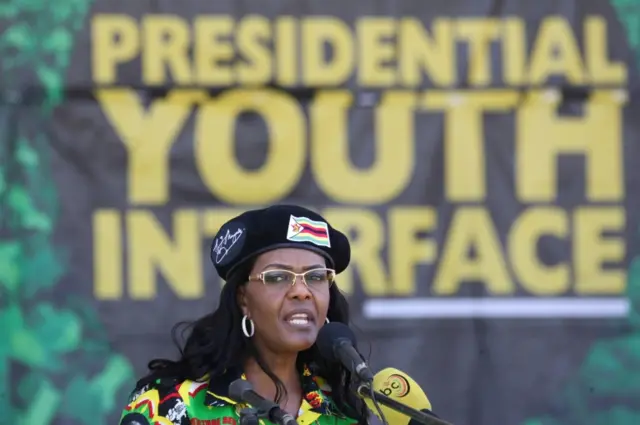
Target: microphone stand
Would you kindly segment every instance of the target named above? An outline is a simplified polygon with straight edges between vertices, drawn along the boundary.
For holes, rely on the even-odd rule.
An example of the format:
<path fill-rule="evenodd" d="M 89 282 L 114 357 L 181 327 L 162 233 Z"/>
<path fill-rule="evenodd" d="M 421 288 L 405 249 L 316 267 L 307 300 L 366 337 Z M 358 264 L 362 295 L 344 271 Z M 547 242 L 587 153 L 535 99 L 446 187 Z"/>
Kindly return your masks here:
<path fill-rule="evenodd" d="M 240 412 L 240 425 L 259 425 L 259 415 L 257 409 L 246 407 L 248 408 L 243 408 Z"/>
<path fill-rule="evenodd" d="M 447 422 L 401 403 L 377 391 L 374 391 L 367 383 L 362 383 L 357 387 L 357 392 L 360 397 L 365 397 L 373 401 L 374 401 L 371 396 L 373 391 L 375 394 L 375 401 L 389 408 L 409 417 L 414 421 L 424 425 L 452 425 Z"/>

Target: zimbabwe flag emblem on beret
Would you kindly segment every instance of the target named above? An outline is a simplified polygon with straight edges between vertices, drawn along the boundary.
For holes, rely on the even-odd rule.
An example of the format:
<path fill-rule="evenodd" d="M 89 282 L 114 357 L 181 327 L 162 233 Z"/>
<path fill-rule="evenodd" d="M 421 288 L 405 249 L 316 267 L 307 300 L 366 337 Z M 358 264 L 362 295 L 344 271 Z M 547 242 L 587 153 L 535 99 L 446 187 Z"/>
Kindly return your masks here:
<path fill-rule="evenodd" d="M 287 235 L 287 239 L 296 242 L 308 242 L 320 246 L 331 247 L 330 243 L 328 227 L 325 222 L 311 220 L 305 217 L 298 217 L 291 215 L 290 217 Z"/>

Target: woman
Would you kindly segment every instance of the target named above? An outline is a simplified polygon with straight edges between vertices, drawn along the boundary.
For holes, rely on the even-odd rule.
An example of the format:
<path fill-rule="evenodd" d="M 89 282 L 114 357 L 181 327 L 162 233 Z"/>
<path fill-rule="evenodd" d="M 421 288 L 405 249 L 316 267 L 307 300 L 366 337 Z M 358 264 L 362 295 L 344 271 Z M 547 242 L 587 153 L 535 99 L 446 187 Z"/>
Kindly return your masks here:
<path fill-rule="evenodd" d="M 238 425 L 241 407 L 228 397 L 228 384 L 239 378 L 248 379 L 257 393 L 276 402 L 302 425 L 313 423 L 343 425 L 367 423 L 366 407 L 350 390 L 351 375 L 338 364 L 326 362 L 319 354 L 314 344 L 320 328 L 328 321 L 348 322 L 348 304 L 334 282 L 334 275 L 343 271 L 350 262 L 350 244 L 345 235 L 334 229 L 318 214 L 298 206 L 280 205 L 246 212 L 223 225 L 212 244 L 211 257 L 217 272 L 226 282 L 222 291 L 218 309 L 193 323 L 189 335 L 177 361 L 159 359 L 149 362 L 150 374 L 139 382 L 122 414 L 121 425 Z"/>

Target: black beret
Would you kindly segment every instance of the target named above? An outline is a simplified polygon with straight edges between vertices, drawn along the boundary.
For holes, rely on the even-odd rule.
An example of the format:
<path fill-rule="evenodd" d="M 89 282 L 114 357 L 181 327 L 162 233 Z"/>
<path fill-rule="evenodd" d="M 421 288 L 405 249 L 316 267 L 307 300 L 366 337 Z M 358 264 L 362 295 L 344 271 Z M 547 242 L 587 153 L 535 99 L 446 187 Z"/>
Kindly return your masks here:
<path fill-rule="evenodd" d="M 211 259 L 219 276 L 226 280 L 234 269 L 246 261 L 262 253 L 279 248 L 298 248 L 310 250 L 323 256 L 337 273 L 344 271 L 350 262 L 350 243 L 344 234 L 330 226 L 322 216 L 306 208 L 293 205 L 275 205 L 267 208 L 247 211 L 225 223 L 220 229 L 212 242 L 211 251 Z"/>

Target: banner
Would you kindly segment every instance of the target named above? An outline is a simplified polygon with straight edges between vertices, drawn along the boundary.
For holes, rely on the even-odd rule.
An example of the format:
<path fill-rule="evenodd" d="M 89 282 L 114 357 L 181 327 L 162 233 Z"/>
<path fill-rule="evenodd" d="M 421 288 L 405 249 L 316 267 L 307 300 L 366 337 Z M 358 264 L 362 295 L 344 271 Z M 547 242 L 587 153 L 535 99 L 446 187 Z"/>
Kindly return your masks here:
<path fill-rule="evenodd" d="M 99 0 L 68 0 L 50 7 L 42 3 L 37 20 L 28 5 L 16 2 L 0 7 L 2 67 L 0 114 L 0 282 L 1 386 L 0 408 L 13 424 L 115 424 L 129 391 L 152 357 L 176 356 L 169 335 L 172 324 L 206 314 L 216 307 L 222 284 L 208 259 L 211 240 L 222 223 L 247 209 L 275 203 L 298 203 L 317 210 L 352 239 L 353 260 L 337 282 L 348 297 L 363 349 L 376 369 L 392 365 L 409 373 L 424 387 L 439 415 L 457 424 L 629 424 L 640 419 L 637 340 L 640 307 L 638 247 L 639 123 L 640 5 L 637 1 L 543 1 L 537 6 L 486 1 L 420 2 L 397 0 L 378 6 L 365 2 L 297 3 L 286 8 L 276 2 L 232 5 L 191 2 L 153 7 L 135 2 L 115 4 Z"/>

